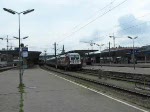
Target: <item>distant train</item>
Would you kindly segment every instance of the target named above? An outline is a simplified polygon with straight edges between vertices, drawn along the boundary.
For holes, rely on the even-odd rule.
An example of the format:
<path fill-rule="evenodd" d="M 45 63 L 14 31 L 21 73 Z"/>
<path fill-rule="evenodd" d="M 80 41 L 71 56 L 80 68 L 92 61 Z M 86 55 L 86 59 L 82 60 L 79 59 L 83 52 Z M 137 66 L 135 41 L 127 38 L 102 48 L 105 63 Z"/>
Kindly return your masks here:
<path fill-rule="evenodd" d="M 86 57 L 86 61 L 85 59 L 86 65 L 92 65 L 92 61 L 90 57 Z"/>
<path fill-rule="evenodd" d="M 69 69 L 67 70 L 76 69 L 81 69 L 82 67 L 81 58 L 79 54 L 77 53 L 65 53 L 67 54 L 59 55 L 55 58 L 55 57 L 50 58 L 46 60 L 46 64 L 50 66 L 53 66 L 57 68 L 64 68 L 65 70 Z"/>

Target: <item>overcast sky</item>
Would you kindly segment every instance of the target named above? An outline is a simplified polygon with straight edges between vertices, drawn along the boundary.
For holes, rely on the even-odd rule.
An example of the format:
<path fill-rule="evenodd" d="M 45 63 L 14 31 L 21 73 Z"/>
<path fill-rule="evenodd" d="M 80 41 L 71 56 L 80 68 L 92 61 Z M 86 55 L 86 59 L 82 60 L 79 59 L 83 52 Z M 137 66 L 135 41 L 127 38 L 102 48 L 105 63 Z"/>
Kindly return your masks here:
<path fill-rule="evenodd" d="M 150 0 L 0 0 L 0 37 L 6 38 L 7 34 L 9 38 L 9 46 L 18 46 L 18 40 L 13 39 L 13 35 L 14 36 L 18 37 L 18 15 L 13 15 L 3 10 L 3 8 L 11 9 L 15 11 L 20 12 L 24 11 L 28 9 L 35 9 L 35 11 L 25 15 L 21 15 L 21 38 L 28 36 L 30 37 L 21 41 L 30 48 L 28 50 L 38 51 L 42 51 L 47 50 L 47 52 L 53 54 L 54 52 L 54 42 L 58 43 L 57 44 L 58 52 L 61 50 L 63 45 L 65 45 L 65 50 L 67 51 L 71 50 L 84 49 L 92 49 L 91 45 L 83 42 L 94 42 L 98 44 L 105 44 L 104 49 L 108 47 L 109 40 L 112 44 L 111 45 L 113 48 L 113 39 L 108 37 L 113 34 L 116 38 L 116 46 L 122 46 L 127 47 L 132 46 L 132 41 L 126 37 L 129 36 L 134 36 L 132 37 L 139 36 L 135 41 L 135 46 L 142 46 L 150 44 L 150 38 L 149 34 L 150 30 Z M 6 48 L 6 40 L 0 40 L 0 48 Z M 93 49 L 100 49 L 96 46 L 93 46 Z"/>

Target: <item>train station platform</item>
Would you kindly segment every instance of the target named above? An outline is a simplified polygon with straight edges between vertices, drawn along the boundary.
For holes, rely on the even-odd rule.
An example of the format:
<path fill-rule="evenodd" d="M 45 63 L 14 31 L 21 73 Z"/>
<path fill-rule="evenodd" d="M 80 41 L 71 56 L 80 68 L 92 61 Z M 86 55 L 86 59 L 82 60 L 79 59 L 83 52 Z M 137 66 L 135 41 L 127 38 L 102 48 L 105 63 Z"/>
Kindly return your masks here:
<path fill-rule="evenodd" d="M 25 112 L 149 112 L 147 111 L 139 108 L 135 106 L 119 100 L 98 92 L 76 83 L 68 80 L 61 77 L 56 74 L 46 71 L 43 70 L 38 67 L 34 67 L 36 68 L 25 70 L 23 77 L 23 81 L 25 85 L 24 91 L 20 92 L 18 88 L 19 78 L 19 71 L 15 69 L 3 72 L 0 73 L 0 112 L 20 112 L 18 111 Z"/>
<path fill-rule="evenodd" d="M 85 69 L 89 69 L 96 70 L 100 69 L 104 71 L 118 72 L 123 73 L 139 74 L 150 75 L 150 68 L 146 68 L 140 67 L 137 68 L 136 66 L 134 70 L 133 66 L 131 67 L 127 66 L 129 67 L 125 66 L 105 66 L 107 65 L 100 67 L 102 66 L 98 65 L 94 64 L 96 65 L 87 65 L 82 68 Z"/>
<path fill-rule="evenodd" d="M 113 64 L 115 63 L 107 64 L 94 63 L 91 65 L 100 66 L 102 65 L 103 66 L 118 67 L 131 67 L 131 68 L 135 66 L 132 64 Z M 134 67 L 139 68 L 150 68 L 150 63 L 138 63 L 134 65 L 136 66 Z"/>

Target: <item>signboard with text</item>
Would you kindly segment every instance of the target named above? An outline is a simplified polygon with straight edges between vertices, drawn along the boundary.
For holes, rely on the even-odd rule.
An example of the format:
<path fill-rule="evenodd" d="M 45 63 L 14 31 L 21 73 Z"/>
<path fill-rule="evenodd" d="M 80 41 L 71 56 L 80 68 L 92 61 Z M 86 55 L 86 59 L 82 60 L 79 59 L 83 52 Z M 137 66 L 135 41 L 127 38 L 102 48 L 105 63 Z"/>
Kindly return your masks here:
<path fill-rule="evenodd" d="M 22 51 L 22 57 L 28 57 L 28 51 Z"/>
<path fill-rule="evenodd" d="M 22 57 L 25 57 L 23 58 L 28 57 L 28 48 L 27 47 L 23 47 L 22 50 Z"/>

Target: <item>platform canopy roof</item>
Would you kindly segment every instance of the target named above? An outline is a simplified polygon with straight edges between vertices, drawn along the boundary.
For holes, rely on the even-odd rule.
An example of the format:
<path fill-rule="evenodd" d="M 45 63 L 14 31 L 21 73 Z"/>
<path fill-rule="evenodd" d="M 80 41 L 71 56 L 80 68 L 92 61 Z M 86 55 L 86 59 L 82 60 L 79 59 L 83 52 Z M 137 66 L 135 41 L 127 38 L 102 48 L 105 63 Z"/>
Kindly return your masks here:
<path fill-rule="evenodd" d="M 39 51 L 28 51 L 28 58 L 30 59 L 39 58 L 39 55 L 42 53 Z M 1 55 L 2 54 L 6 54 L 14 56 L 18 56 L 19 55 L 19 51 L 15 50 L 11 50 L 5 51 L 7 50 L 4 51 L 0 50 Z"/>
<path fill-rule="evenodd" d="M 85 55 L 86 53 L 90 53 L 98 51 L 99 50 L 71 50 L 73 51 L 69 51 L 65 53 L 79 53 L 81 55 Z"/>

